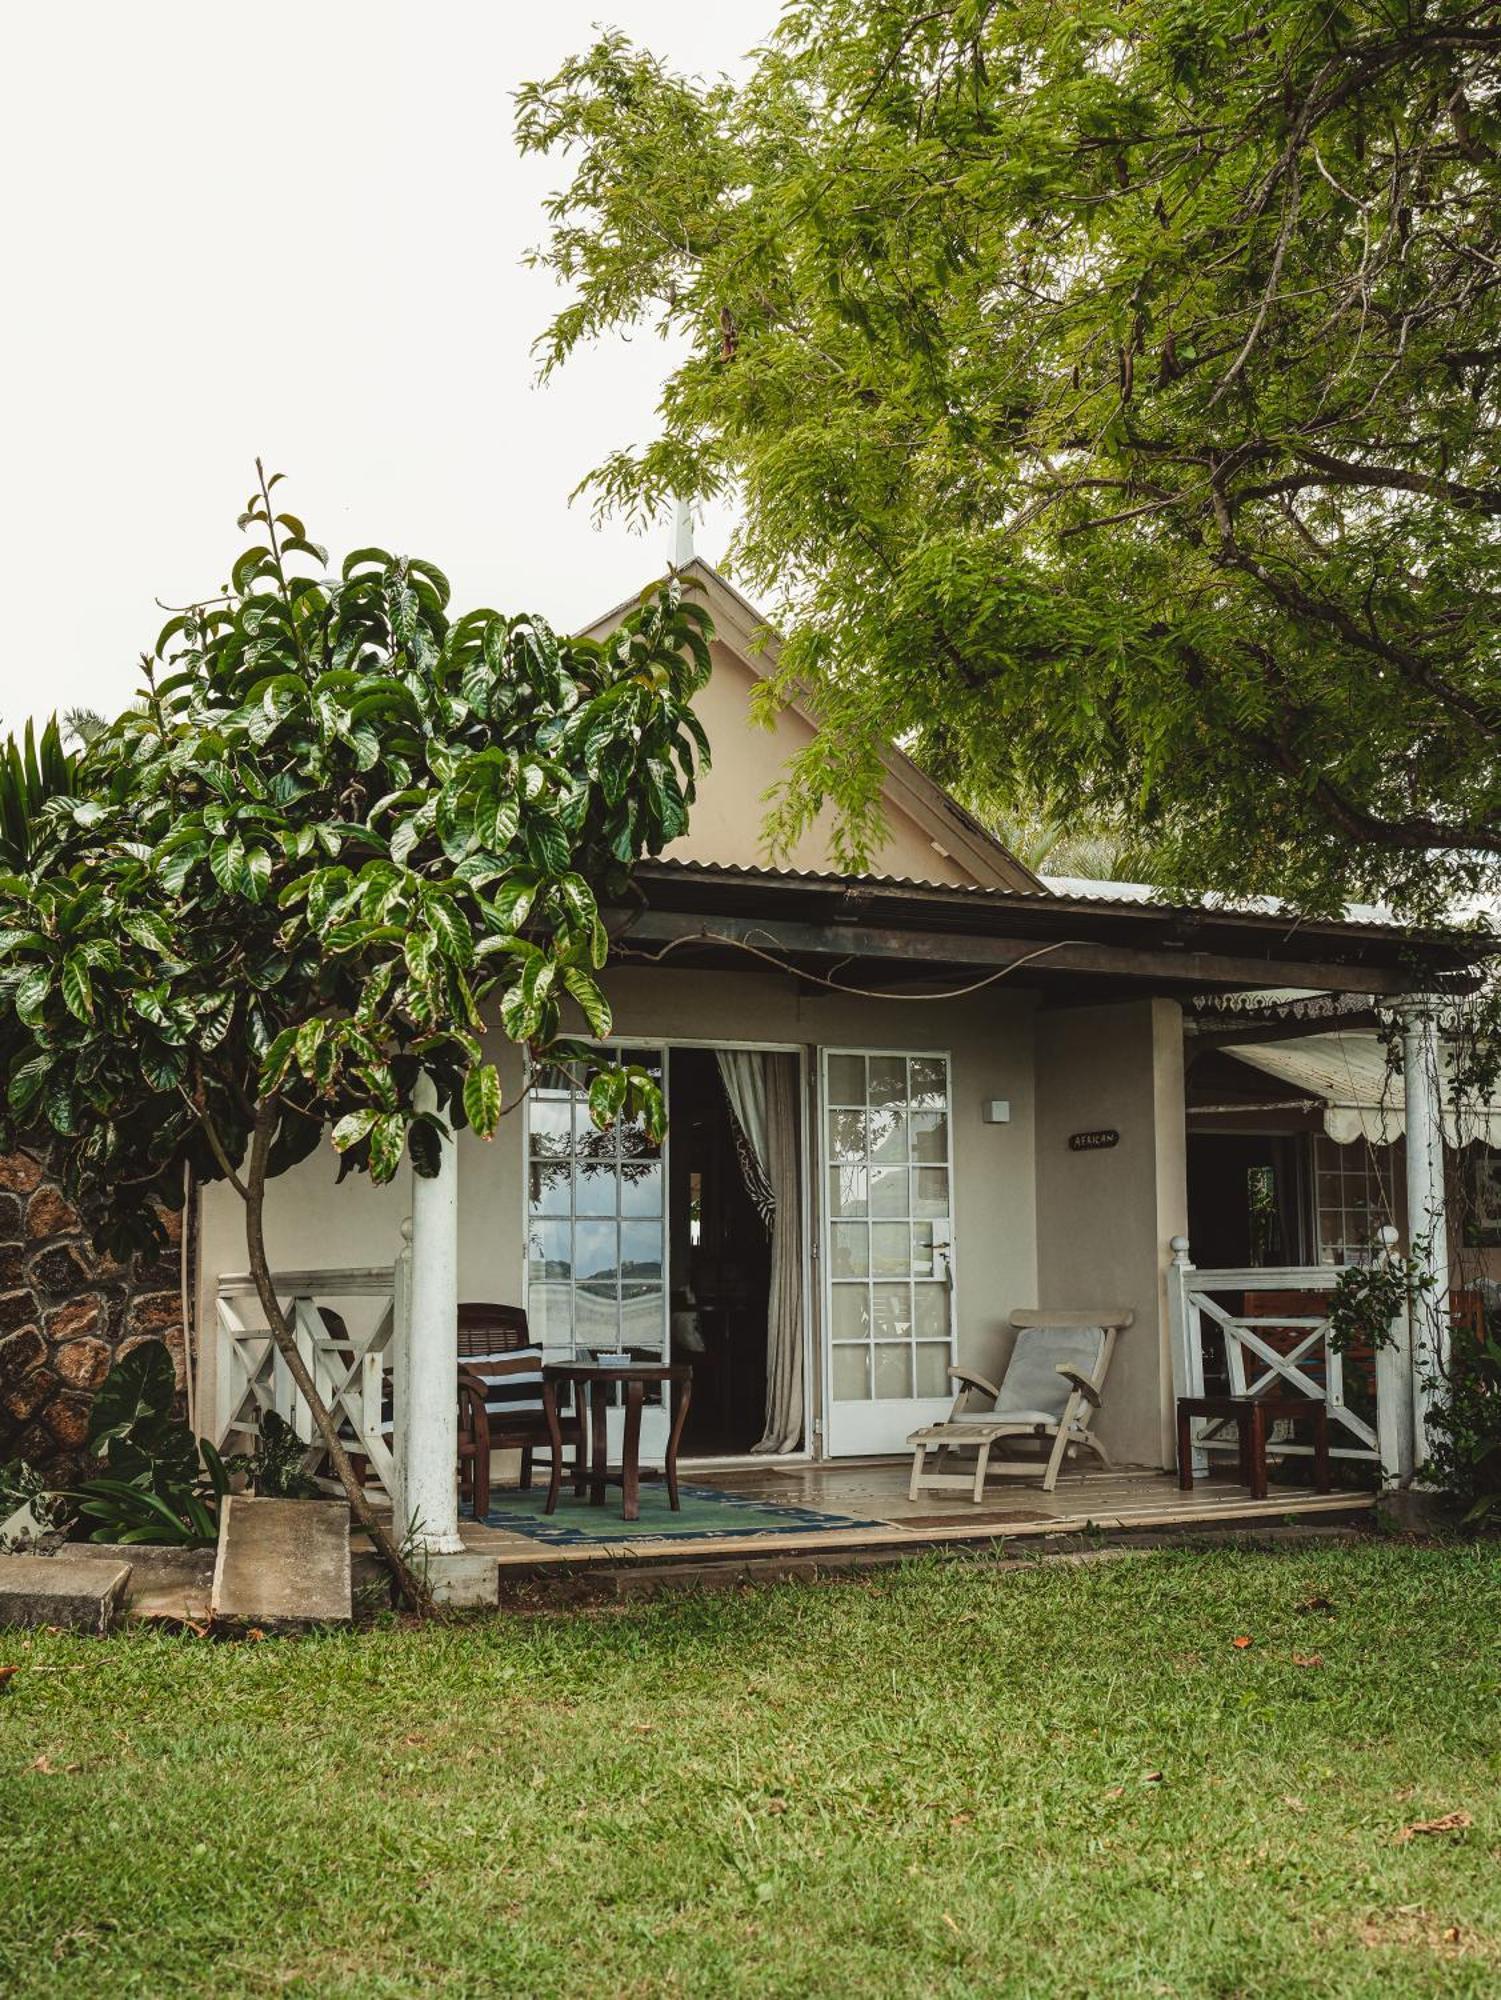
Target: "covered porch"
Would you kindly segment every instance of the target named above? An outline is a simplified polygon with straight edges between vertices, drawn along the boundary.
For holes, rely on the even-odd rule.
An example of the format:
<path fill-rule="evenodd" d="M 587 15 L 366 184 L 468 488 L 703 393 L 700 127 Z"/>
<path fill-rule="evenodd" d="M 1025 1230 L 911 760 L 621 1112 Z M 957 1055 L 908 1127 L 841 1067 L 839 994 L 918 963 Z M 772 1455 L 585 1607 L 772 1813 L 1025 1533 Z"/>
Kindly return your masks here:
<path fill-rule="evenodd" d="M 700 1558 L 716 1543 L 809 1555 L 933 1547 L 1359 1510 L 1379 1484 L 1411 1474 L 1419 1416 L 1410 1339 L 1380 1399 L 1346 1396 L 1322 1306 L 1336 1269 L 1283 1271 L 1286 1306 L 1247 1303 L 1246 1291 L 1276 1292 L 1278 1274 L 1195 1273 L 1187 1241 L 1183 1006 L 1192 996 L 1289 985 L 1408 1003 L 1415 1049 L 1436 1033 L 1428 990 L 1467 976 L 1469 948 L 1372 924 L 1292 924 L 1272 915 L 661 863 L 638 871 L 639 905 L 619 913 L 608 987 L 622 1046 L 658 1048 L 700 1096 L 669 1100 L 670 1142 L 714 1083 L 716 1050 L 761 1051 L 796 1079 L 796 1178 L 785 1207 L 800 1272 L 785 1328 L 801 1366 L 799 1417 L 762 1460 L 686 1458 L 684 1484 L 707 1495 L 699 1534 L 606 1531 L 612 1512 L 572 1538 L 508 1520 L 510 1466 L 495 1465 L 496 1504 L 486 1525 L 462 1519 L 456 1482 L 459 1306 L 482 1298 L 530 1311 L 532 1340 L 550 1362 L 608 1344 L 693 1362 L 675 1262 L 683 1248 L 671 1172 L 619 1146 L 586 1169 L 611 1189 L 609 1214 L 584 1203 L 567 1105 L 529 1106 L 490 1148 L 462 1133 L 435 1178 L 335 1188 L 325 1162 L 310 1161 L 276 1183 L 268 1233 L 284 1260 L 300 1336 L 403 1532 L 436 1557 L 485 1550 L 503 1567 Z M 982 1498 L 905 1497 L 907 1431 L 947 1410 L 944 1361 L 999 1376 L 1009 1355 L 1008 1315 L 1016 1306 L 1082 1307 L 1110 1303 L 1132 1311 L 1099 1422 L 1119 1471 L 1067 1470 L 1053 1494 L 1014 1479 Z M 1181 1495 L 1175 1482 L 1175 1403 L 1220 1367 L 1247 1394 L 1280 1384 L 1329 1403 L 1347 1490 L 1317 1496 L 1295 1470 L 1260 1503 L 1226 1479 L 1213 1434 L 1195 1439 L 1201 1485 Z M 259 1407 L 303 1420 L 245 1309 L 239 1258 L 218 1212 L 206 1216 L 199 1326 L 214 1326 L 211 1406 L 226 1434 L 254 1432 Z M 610 1240 L 603 1280 L 586 1286 L 578 1262 L 585 1234 Z M 1410 1133 L 1434 1123 L 1421 1060 L 1411 1065 Z M 1442 1226 L 1442 1173 L 1415 1187 L 1410 1211 Z M 329 1330 L 324 1312 L 375 1281 L 384 1295 Z M 498 1042 L 508 1099 L 528 1100 L 518 1055 Z M 873 1264 L 897 1230 L 910 1246 L 884 1276 Z M 911 1196 L 883 1212 L 872 1193 L 883 1175 Z M 1297 1466 L 1302 1437 L 1281 1436 L 1272 1454 Z M 714 1533 L 715 1496 L 741 1519 Z"/>

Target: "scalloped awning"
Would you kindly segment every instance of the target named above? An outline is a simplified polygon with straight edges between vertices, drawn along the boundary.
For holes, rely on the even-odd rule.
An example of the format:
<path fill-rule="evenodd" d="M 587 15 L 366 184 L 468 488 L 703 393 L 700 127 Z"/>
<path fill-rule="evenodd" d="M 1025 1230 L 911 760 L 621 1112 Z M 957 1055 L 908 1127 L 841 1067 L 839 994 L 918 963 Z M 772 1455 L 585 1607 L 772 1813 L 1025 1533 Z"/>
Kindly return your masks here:
<path fill-rule="evenodd" d="M 1375 1034 L 1353 1031 L 1308 1037 L 1283 1043 L 1267 1042 L 1228 1047 L 1225 1052 L 1297 1089 L 1299 1093 L 1324 1099 L 1323 1129 L 1336 1143 L 1349 1144 L 1362 1139 L 1382 1145 L 1403 1137 L 1405 1129 L 1403 1078 L 1389 1067 L 1385 1042 Z M 1501 1149 L 1501 1100 L 1493 1098 L 1474 1105 L 1467 1101 L 1457 1114 L 1446 1075 L 1444 1127 L 1446 1141 L 1452 1148 L 1480 1141 Z"/>

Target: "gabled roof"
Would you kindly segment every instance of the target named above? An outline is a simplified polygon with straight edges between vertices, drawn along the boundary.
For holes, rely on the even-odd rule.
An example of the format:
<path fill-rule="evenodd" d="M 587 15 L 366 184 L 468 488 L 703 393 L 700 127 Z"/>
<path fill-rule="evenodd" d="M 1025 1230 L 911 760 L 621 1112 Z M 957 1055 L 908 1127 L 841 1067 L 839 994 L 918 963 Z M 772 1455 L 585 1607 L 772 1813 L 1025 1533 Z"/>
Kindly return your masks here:
<path fill-rule="evenodd" d="M 983 887 L 1047 895 L 1043 881 L 893 744 L 880 752 L 887 779 L 882 791 L 889 804 L 919 827 L 939 855 L 953 860 Z M 714 567 L 696 556 L 677 573 L 694 583 L 714 623 L 715 635 L 756 681 L 766 681 L 780 654 L 780 639 L 762 616 Z M 584 636 L 602 639 L 637 602 L 634 597 L 616 605 L 585 628 Z M 811 728 L 818 726 L 815 712 L 794 699 L 784 705 Z"/>

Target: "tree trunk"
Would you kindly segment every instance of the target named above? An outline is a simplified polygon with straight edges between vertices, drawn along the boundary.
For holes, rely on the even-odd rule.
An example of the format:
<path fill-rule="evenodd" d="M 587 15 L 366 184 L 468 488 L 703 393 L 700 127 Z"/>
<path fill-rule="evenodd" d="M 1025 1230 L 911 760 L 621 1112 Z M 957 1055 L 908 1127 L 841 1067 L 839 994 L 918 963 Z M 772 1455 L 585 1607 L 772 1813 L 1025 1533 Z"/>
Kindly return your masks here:
<path fill-rule="evenodd" d="M 316 1430 L 347 1497 L 354 1518 L 370 1538 L 395 1583 L 400 1603 L 417 1612 L 432 1611 L 431 1591 L 406 1562 L 389 1529 L 377 1517 L 363 1491 L 329 1411 L 297 1347 L 294 1334 L 277 1297 L 264 1242 L 264 1204 L 268 1152 L 279 1112 L 275 1099 L 259 1103 L 246 1176 L 246 1214 L 247 1246 L 250 1268 L 273 1341 L 311 1413 Z"/>

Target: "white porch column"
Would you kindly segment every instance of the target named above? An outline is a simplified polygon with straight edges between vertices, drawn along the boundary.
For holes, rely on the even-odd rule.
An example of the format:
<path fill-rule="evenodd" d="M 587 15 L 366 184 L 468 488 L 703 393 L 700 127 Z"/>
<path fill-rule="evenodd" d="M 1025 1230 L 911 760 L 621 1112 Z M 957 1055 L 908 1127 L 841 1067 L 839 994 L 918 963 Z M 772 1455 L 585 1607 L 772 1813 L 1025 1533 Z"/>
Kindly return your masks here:
<path fill-rule="evenodd" d="M 430 1554 L 459 1554 L 457 1482 L 458 1426 L 457 1403 L 458 1188 L 456 1143 L 445 1143 L 440 1172 L 431 1179 L 413 1173 L 408 1342 L 405 1381 L 405 1436 L 398 1435 L 402 1516 L 397 1526 L 403 1535 L 414 1531 L 417 1548 Z M 418 1090 L 418 1108 L 435 1108 L 433 1088 L 424 1078 Z"/>
<path fill-rule="evenodd" d="M 1408 1250 L 1433 1282 L 1413 1299 L 1411 1318 L 1413 1432 L 1415 1463 L 1420 1466 L 1427 1456 L 1426 1413 L 1432 1396 L 1427 1384 L 1448 1368 L 1448 1328 L 1449 1254 L 1446 1207 L 1439 999 L 1422 995 L 1403 1002 L 1398 1009 L 1403 1022 Z"/>
<path fill-rule="evenodd" d="M 1382 1488 L 1401 1489 L 1410 1486 L 1414 1468 L 1414 1412 L 1413 1407 L 1412 1316 L 1409 1302 L 1398 1312 L 1390 1328 L 1390 1344 L 1378 1348 L 1375 1359 L 1376 1393 L 1376 1424 Z M 1380 1257 L 1386 1263 L 1396 1262 L 1398 1231 L 1388 1223 L 1379 1229 Z"/>

